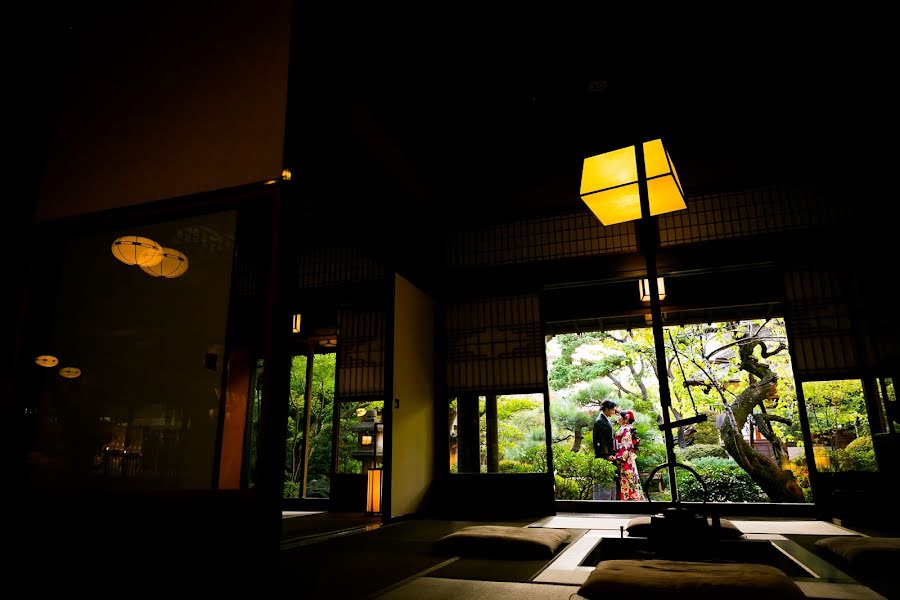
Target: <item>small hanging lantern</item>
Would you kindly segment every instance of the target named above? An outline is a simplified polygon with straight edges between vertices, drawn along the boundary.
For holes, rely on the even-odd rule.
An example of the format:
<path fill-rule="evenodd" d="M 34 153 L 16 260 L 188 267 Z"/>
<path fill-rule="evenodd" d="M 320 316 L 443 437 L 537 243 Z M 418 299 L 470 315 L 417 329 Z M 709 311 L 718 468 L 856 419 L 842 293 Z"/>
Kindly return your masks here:
<path fill-rule="evenodd" d="M 131 235 L 118 238 L 112 243 L 111 250 L 113 254 L 117 259 L 125 264 L 143 267 L 150 267 L 159 263 L 163 257 L 163 248 L 156 242 L 151 239 L 138 236 Z"/>
<path fill-rule="evenodd" d="M 146 273 L 154 277 L 175 278 L 184 274 L 188 269 L 189 261 L 185 254 L 175 249 L 169 248 L 161 248 L 161 258 L 156 264 L 142 266 L 142 270 Z"/>
<path fill-rule="evenodd" d="M 76 367 L 62 367 L 59 371 L 60 376 L 67 379 L 73 379 L 78 378 L 81 374 L 81 370 Z"/>
<path fill-rule="evenodd" d="M 49 355 L 40 355 L 35 358 L 35 363 L 40 366 L 48 368 L 53 367 L 57 365 L 59 361 L 55 356 Z"/>

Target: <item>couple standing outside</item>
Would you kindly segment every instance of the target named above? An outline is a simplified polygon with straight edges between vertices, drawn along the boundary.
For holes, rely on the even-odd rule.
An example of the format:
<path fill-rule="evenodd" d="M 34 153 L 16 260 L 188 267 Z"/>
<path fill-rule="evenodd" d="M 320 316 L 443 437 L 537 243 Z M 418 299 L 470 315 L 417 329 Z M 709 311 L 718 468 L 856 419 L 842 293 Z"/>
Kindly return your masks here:
<path fill-rule="evenodd" d="M 613 463 L 618 468 L 614 481 L 614 487 L 601 487 L 595 484 L 593 498 L 597 500 L 644 500 L 639 475 L 636 464 L 636 452 L 638 441 L 634 426 L 635 417 L 632 410 L 619 411 L 616 403 L 608 399 L 601 402 L 601 411 L 593 425 L 593 442 L 595 458 L 603 458 Z M 618 414 L 619 430 L 613 433 L 612 416 Z"/>

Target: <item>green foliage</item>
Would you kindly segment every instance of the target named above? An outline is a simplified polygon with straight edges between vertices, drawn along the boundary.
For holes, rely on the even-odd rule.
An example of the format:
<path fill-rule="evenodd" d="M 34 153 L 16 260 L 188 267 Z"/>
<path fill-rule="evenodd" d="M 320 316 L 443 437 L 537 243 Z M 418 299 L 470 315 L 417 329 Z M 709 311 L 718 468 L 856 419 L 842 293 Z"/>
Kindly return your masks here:
<path fill-rule="evenodd" d="M 859 471 L 878 471 L 874 450 L 871 436 L 862 436 L 852 441 L 845 449 L 851 469 Z"/>
<path fill-rule="evenodd" d="M 557 475 L 554 476 L 555 486 L 555 496 L 557 499 L 570 500 L 574 500 L 585 499 L 581 497 L 581 489 L 576 482 L 568 480 Z"/>
<path fill-rule="evenodd" d="M 811 434 L 818 443 L 830 445 L 834 430 L 854 426 L 860 435 L 868 435 L 868 421 L 861 380 L 835 380 L 829 381 L 803 382 L 803 393 L 806 402 Z"/>
<path fill-rule="evenodd" d="M 693 445 L 704 444 L 709 444 L 718 446 L 720 443 L 720 436 L 715 424 L 716 420 L 716 414 L 708 411 L 708 420 L 704 422 L 696 424 L 694 428 Z"/>
<path fill-rule="evenodd" d="M 676 447 L 676 455 L 681 462 L 691 462 L 704 457 L 710 457 L 729 458 L 726 449 L 716 444 L 698 444 L 696 443 L 683 449 Z"/>
<path fill-rule="evenodd" d="M 805 455 L 802 454 L 791 461 L 790 467 L 795 479 L 802 491 L 806 502 L 813 502 L 812 492 L 809 480 L 809 472 Z"/>
<path fill-rule="evenodd" d="M 499 454 L 501 461 L 506 460 L 520 461 L 522 451 L 539 443 L 543 448 L 544 429 L 543 408 L 543 398 L 507 396 L 498 396 L 497 401 L 498 429 L 498 438 Z M 486 449 L 486 432 L 481 430 L 481 445 Z M 486 427 L 486 418 L 483 422 Z"/>
<path fill-rule="evenodd" d="M 584 448 L 579 452 L 573 454 L 565 445 L 555 444 L 553 448 L 554 475 L 557 482 L 557 499 L 580 499 L 585 500 L 592 499 L 594 484 L 611 487 L 616 468 L 609 462 L 604 459 L 594 459 L 592 450 Z M 523 454 L 525 463 L 531 464 L 536 472 L 546 472 L 546 454 L 543 446 L 531 448 Z"/>
<path fill-rule="evenodd" d="M 693 461 L 689 464 L 702 478 L 707 490 L 707 501 L 724 502 L 768 502 L 769 498 L 740 466 L 732 460 L 713 457 L 703 457 Z M 676 476 L 679 494 L 684 501 L 703 501 L 702 487 L 693 474 L 683 469 L 677 469 Z"/>
<path fill-rule="evenodd" d="M 283 497 L 288 498 L 295 498 L 300 496 L 300 484 L 297 482 L 285 480 L 283 483 Z"/>
<path fill-rule="evenodd" d="M 314 498 L 325 498 L 329 497 L 330 491 L 330 477 L 323 475 L 313 479 L 309 480 L 307 484 L 307 497 Z"/>
<path fill-rule="evenodd" d="M 501 460 L 499 463 L 499 471 L 502 473 L 530 473 L 535 472 L 533 465 L 517 461 L 509 460 Z"/>

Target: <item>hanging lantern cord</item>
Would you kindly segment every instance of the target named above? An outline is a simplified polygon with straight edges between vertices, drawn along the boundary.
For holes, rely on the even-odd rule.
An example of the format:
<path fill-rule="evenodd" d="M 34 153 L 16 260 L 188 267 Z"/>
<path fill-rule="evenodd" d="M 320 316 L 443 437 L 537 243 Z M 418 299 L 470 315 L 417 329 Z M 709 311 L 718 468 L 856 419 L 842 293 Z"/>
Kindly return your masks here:
<path fill-rule="evenodd" d="M 670 330 L 667 330 L 668 337 L 677 361 L 684 381 L 686 380 L 679 354 L 674 343 Z M 691 392 L 690 386 L 684 385 L 687 390 L 693 410 L 695 415 L 699 415 Z"/>

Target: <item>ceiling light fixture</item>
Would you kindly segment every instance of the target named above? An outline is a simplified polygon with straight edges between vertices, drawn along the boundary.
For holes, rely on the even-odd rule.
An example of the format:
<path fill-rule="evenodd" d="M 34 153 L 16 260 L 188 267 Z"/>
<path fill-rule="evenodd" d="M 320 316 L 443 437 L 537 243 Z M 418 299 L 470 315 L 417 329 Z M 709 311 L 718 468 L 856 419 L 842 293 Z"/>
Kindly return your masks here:
<path fill-rule="evenodd" d="M 42 367 L 53 367 L 57 365 L 59 361 L 55 356 L 49 355 L 40 355 L 35 358 L 35 363 Z"/>
<path fill-rule="evenodd" d="M 188 270 L 189 262 L 185 254 L 173 248 L 161 248 L 161 259 L 154 265 L 141 267 L 144 272 L 154 277 L 171 278 L 175 278 L 181 276 Z"/>
<path fill-rule="evenodd" d="M 130 235 L 117 238 L 112 244 L 111 249 L 114 256 L 120 261 L 128 265 L 144 267 L 150 267 L 158 264 L 163 258 L 163 248 L 156 242 L 151 239 L 138 236 Z"/>
<path fill-rule="evenodd" d="M 64 367 L 59 370 L 60 376 L 67 379 L 71 379 L 78 378 L 81 374 L 81 370 L 76 367 Z"/>
<path fill-rule="evenodd" d="M 630 146 L 584 159 L 580 197 L 604 225 L 616 224 L 641 218 L 641 206 L 639 190 L 636 146 Z M 671 160 L 660 139 L 642 143 L 647 190 L 649 199 L 649 215 L 653 216 L 686 208 L 683 191 Z"/>

